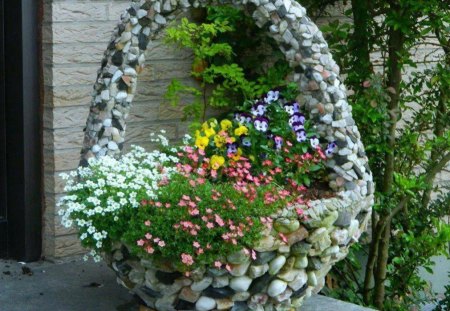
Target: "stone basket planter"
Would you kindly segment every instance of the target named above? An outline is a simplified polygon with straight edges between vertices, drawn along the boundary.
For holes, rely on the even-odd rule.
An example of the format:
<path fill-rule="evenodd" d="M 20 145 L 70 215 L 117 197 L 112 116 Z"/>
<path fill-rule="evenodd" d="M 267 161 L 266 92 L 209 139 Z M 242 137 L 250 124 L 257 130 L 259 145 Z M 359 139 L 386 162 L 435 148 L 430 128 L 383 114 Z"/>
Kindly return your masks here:
<path fill-rule="evenodd" d="M 119 243 L 112 253 L 105 256 L 107 263 L 116 271 L 119 283 L 138 295 L 148 307 L 159 310 L 299 310 L 303 300 L 312 294 L 320 291 L 324 285 L 326 275 L 334 263 L 342 259 L 347 255 L 349 246 L 358 240 L 361 233 L 365 230 L 370 217 L 372 198 L 369 196 L 356 203 L 349 199 L 335 198 L 313 201 L 306 213 L 309 217 L 308 221 L 300 222 L 294 210 L 285 209 L 272 216 L 274 227 L 254 247 L 257 254 L 256 260 L 251 260 L 243 252 L 230 255 L 227 260 L 231 267 L 230 271 L 208 267 L 195 269 L 188 278 L 175 270 L 170 269 L 170 265 L 158 263 L 130 256 L 126 246 Z M 280 232 L 288 239 L 284 243 L 279 237 Z"/>
<path fill-rule="evenodd" d="M 313 201 L 304 207 L 307 221 L 299 221 L 295 210 L 286 208 L 272 215 L 274 227 L 253 247 L 257 252 L 257 259 L 252 261 L 240 253 L 234 254 L 227 259 L 231 267 L 230 271 L 206 267 L 192 271 L 188 277 L 171 269 L 169 265 L 131 257 L 126 246 L 118 242 L 111 254 L 105 254 L 105 259 L 116 272 L 120 283 L 139 296 L 148 307 L 160 310 L 297 310 L 304 299 L 324 286 L 324 279 L 333 264 L 346 256 L 350 244 L 356 242 L 365 229 L 370 218 L 373 201 L 373 185 L 372 178 L 358 130 L 351 115 L 351 107 L 347 104 L 345 87 L 340 80 L 338 67 L 329 52 L 328 46 L 318 28 L 306 15 L 305 9 L 293 0 L 224 1 L 219 3 L 241 7 L 252 16 L 258 26 L 265 29 L 278 43 L 287 60 L 295 71 L 292 78 L 298 85 L 302 95 L 299 102 L 316 126 L 316 131 L 322 139 L 337 143 L 338 151 L 327 160 L 329 186 L 335 193 L 334 197 Z M 94 94 L 87 123 L 80 165 L 87 165 L 87 159 L 107 155 L 119 155 L 123 146 L 126 126 L 125 120 L 128 115 L 136 88 L 138 75 L 144 67 L 146 44 L 181 10 L 215 3 L 210 1 L 166 0 L 134 0 L 128 10 L 124 12 L 105 53 L 94 88 Z"/>

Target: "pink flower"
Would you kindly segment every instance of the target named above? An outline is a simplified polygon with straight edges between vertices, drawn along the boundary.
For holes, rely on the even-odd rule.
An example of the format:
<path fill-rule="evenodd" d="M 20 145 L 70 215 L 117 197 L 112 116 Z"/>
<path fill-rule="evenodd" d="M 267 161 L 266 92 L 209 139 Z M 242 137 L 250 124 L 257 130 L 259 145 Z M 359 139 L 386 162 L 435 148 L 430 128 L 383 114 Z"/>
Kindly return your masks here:
<path fill-rule="evenodd" d="M 196 182 L 193 180 L 189 180 L 189 185 L 190 183 L 191 187 L 195 187 L 196 186 Z"/>
<path fill-rule="evenodd" d="M 188 201 L 190 201 L 191 200 L 189 196 L 185 195 L 182 195 L 182 199 Z"/>
<path fill-rule="evenodd" d="M 160 240 L 160 238 L 155 238 L 153 241 L 156 243 L 158 243 Z"/>
<path fill-rule="evenodd" d="M 205 183 L 205 179 L 203 178 L 197 178 L 197 183 L 200 184 L 204 184 Z"/>
<path fill-rule="evenodd" d="M 150 246 L 149 245 L 146 249 L 147 253 L 151 254 L 154 253 L 154 248 Z"/>
<path fill-rule="evenodd" d="M 217 170 L 211 170 L 211 175 L 213 178 L 217 178 Z"/>
<path fill-rule="evenodd" d="M 194 261 L 191 255 L 184 253 L 182 254 L 181 255 L 181 259 L 184 264 L 190 266 L 194 263 Z"/>
<path fill-rule="evenodd" d="M 158 246 L 163 247 L 166 245 L 164 241 L 159 241 L 158 244 Z"/>
<path fill-rule="evenodd" d="M 216 261 L 215 260 L 214 265 L 216 268 L 221 268 L 222 264 L 220 261 Z"/>
<path fill-rule="evenodd" d="M 206 225 L 207 228 L 210 229 L 214 228 L 214 224 L 212 222 L 208 222 Z"/>
<path fill-rule="evenodd" d="M 171 207 L 171 204 L 170 203 L 166 203 L 165 206 L 167 208 Z"/>
<path fill-rule="evenodd" d="M 149 233 L 146 233 L 145 235 L 146 239 L 150 240 L 152 237 L 153 236 Z"/>
<path fill-rule="evenodd" d="M 201 245 L 200 244 L 198 241 L 194 241 L 193 244 L 194 247 L 196 248 L 200 248 Z"/>
<path fill-rule="evenodd" d="M 227 271 L 231 271 L 231 266 L 228 264 L 226 264 L 225 268 Z"/>
<path fill-rule="evenodd" d="M 137 245 L 139 246 L 143 246 L 145 243 L 146 242 L 142 239 L 141 239 L 137 241 Z"/>
<path fill-rule="evenodd" d="M 162 205 L 162 203 L 160 202 L 156 202 L 155 205 L 157 207 L 161 207 Z"/>
<path fill-rule="evenodd" d="M 145 226 L 150 226 L 151 224 L 152 223 L 148 220 L 144 222 Z"/>
<path fill-rule="evenodd" d="M 217 224 L 221 227 L 222 227 L 226 224 L 225 223 L 221 217 L 219 215 L 215 214 L 215 220 Z"/>
<path fill-rule="evenodd" d="M 257 256 L 256 257 L 256 252 L 253 250 L 251 250 L 251 256 L 253 260 L 256 260 Z"/>
<path fill-rule="evenodd" d="M 283 242 L 287 244 L 288 243 L 288 239 L 287 238 L 284 234 L 280 233 L 279 232 L 279 236 Z"/>
<path fill-rule="evenodd" d="M 197 209 L 191 209 L 189 212 L 189 213 L 191 216 L 195 216 L 199 215 L 199 210 Z"/>
<path fill-rule="evenodd" d="M 193 148 L 190 146 L 185 146 L 185 151 L 188 153 L 192 153 L 193 152 Z"/>
<path fill-rule="evenodd" d="M 197 253 L 197 255 L 203 254 L 204 252 L 205 251 L 201 248 L 199 248 L 196 253 Z"/>

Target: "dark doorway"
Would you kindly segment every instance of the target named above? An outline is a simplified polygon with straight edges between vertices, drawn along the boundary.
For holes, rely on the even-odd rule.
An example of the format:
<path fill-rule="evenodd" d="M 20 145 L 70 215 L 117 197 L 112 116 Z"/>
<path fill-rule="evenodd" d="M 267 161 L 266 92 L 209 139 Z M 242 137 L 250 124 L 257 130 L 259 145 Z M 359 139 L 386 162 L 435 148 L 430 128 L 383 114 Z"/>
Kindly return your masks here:
<path fill-rule="evenodd" d="M 39 87 L 39 40 L 38 7 L 40 1 L 30 0 L 18 0 L 12 1 L 0 0 L 0 148 L 0 167 L 1 171 L 0 184 L 0 256 L 29 261 L 38 259 L 41 253 L 41 121 Z"/>

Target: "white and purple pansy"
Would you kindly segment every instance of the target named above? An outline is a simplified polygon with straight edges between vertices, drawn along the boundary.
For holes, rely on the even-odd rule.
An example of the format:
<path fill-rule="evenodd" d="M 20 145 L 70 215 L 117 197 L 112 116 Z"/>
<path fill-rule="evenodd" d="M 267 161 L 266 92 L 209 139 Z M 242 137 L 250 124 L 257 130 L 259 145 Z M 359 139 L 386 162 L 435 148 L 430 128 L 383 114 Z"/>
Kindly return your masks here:
<path fill-rule="evenodd" d="M 300 107 L 298 103 L 296 102 L 289 102 L 291 103 L 287 103 L 284 105 L 284 109 L 291 117 L 294 113 L 298 113 L 300 111 Z"/>
<path fill-rule="evenodd" d="M 292 130 L 293 128 L 294 132 L 296 132 L 300 130 L 304 129 L 304 127 L 303 123 L 299 122 L 294 122 L 292 125 Z"/>
<path fill-rule="evenodd" d="M 244 112 L 236 112 L 235 115 L 235 119 L 238 123 L 243 124 L 247 124 L 251 123 L 253 118 L 251 114 Z"/>
<path fill-rule="evenodd" d="M 319 146 L 319 140 L 316 136 L 312 136 L 310 139 L 310 143 L 312 148 L 315 149 Z"/>
<path fill-rule="evenodd" d="M 265 132 L 267 131 L 269 126 L 269 122 L 268 118 L 259 116 L 254 119 L 253 123 L 256 130 L 261 132 Z"/>
<path fill-rule="evenodd" d="M 337 144 L 334 142 L 332 142 L 328 144 L 326 149 L 325 152 L 326 156 L 330 156 L 334 153 L 336 152 L 337 148 Z"/>
<path fill-rule="evenodd" d="M 251 145 L 251 139 L 248 137 L 244 135 L 242 135 L 240 136 L 241 144 L 246 147 L 250 147 Z"/>
<path fill-rule="evenodd" d="M 268 92 L 264 99 L 265 102 L 269 104 L 273 102 L 273 101 L 277 101 L 279 99 L 280 93 L 278 90 L 272 90 Z"/>
<path fill-rule="evenodd" d="M 298 142 L 304 142 L 308 139 L 307 138 L 305 130 L 300 130 L 295 133 L 296 134 L 296 138 Z"/>
<path fill-rule="evenodd" d="M 236 154 L 238 150 L 238 144 L 234 142 L 235 143 L 228 143 L 226 144 L 227 150 L 227 154 Z"/>
<path fill-rule="evenodd" d="M 280 136 L 275 136 L 274 138 L 275 148 L 276 150 L 280 150 L 282 148 L 283 142 L 283 138 Z"/>
<path fill-rule="evenodd" d="M 303 124 L 304 124 L 305 120 L 306 120 L 305 116 L 301 113 L 297 113 L 299 112 L 295 113 L 289 118 L 289 125 L 292 127 L 295 122 L 299 122 Z"/>
<path fill-rule="evenodd" d="M 261 101 L 258 101 L 252 106 L 251 111 L 254 116 L 263 116 L 265 113 L 267 108 L 265 103 Z"/>

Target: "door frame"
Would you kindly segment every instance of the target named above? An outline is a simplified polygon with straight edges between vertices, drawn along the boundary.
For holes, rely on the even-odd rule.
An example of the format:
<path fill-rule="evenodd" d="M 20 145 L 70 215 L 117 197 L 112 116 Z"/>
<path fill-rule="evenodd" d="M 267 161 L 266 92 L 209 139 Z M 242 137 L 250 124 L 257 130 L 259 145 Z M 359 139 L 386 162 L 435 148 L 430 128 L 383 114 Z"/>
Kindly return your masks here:
<path fill-rule="evenodd" d="M 3 34 L 4 54 L 4 78 L 1 82 L 4 86 L 4 96 L 5 138 L 6 188 L 7 222 L 7 257 L 25 261 L 33 261 L 40 258 L 42 246 L 42 122 L 40 91 L 41 87 L 40 78 L 40 9 L 41 1 L 31 0 L 0 0 L 3 11 L 4 30 Z"/>

